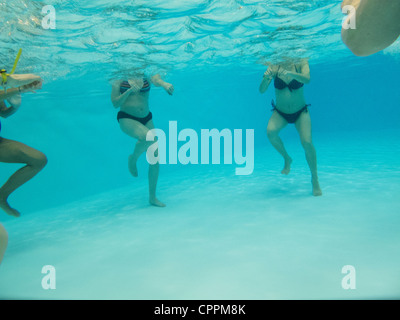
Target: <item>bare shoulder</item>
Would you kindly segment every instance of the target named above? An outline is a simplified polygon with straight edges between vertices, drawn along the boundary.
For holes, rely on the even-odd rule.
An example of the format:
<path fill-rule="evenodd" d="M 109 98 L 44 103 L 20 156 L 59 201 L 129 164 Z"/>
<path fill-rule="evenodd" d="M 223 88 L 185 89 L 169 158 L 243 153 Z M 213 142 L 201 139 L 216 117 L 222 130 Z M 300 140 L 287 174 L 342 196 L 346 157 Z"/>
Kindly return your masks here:
<path fill-rule="evenodd" d="M 310 68 L 308 59 L 302 59 L 296 64 L 296 68 L 298 68 L 299 73 L 305 74 L 309 74 L 310 72 Z"/>
<path fill-rule="evenodd" d="M 305 58 L 304 58 L 300 60 L 299 65 L 301 68 L 305 68 L 303 67 L 309 68 L 309 60 Z"/>

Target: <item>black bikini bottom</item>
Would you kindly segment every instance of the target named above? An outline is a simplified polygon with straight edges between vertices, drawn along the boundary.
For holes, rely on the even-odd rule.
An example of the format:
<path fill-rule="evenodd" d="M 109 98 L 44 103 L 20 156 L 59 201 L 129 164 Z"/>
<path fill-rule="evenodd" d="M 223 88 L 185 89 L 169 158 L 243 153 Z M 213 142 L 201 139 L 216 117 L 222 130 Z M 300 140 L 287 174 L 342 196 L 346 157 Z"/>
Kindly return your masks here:
<path fill-rule="evenodd" d="M 125 118 L 134 120 L 139 122 L 144 125 L 146 125 L 152 118 L 152 114 L 150 111 L 149 113 L 146 117 L 142 118 L 136 117 L 129 114 L 125 112 L 121 111 L 119 113 L 118 111 L 117 119 L 118 121 Z"/>
<path fill-rule="evenodd" d="M 289 114 L 282 112 L 276 108 L 276 107 L 273 101 L 272 106 L 273 106 L 273 110 L 277 111 L 277 113 L 281 115 L 287 122 L 291 124 L 295 123 L 303 112 L 308 112 L 308 108 L 310 105 L 308 104 L 303 107 L 303 108 L 296 112 L 291 114 Z"/>

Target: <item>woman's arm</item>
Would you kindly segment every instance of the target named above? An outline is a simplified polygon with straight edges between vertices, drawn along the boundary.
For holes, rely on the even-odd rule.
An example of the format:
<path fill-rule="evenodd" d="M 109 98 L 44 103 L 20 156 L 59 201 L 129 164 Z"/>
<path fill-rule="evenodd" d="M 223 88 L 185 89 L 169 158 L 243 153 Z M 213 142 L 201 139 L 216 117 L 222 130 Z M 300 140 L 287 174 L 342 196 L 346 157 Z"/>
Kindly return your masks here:
<path fill-rule="evenodd" d="M 115 108 L 120 108 L 126 101 L 131 94 L 134 94 L 140 91 L 143 86 L 143 80 L 141 79 L 137 79 L 135 80 L 129 81 L 129 83 L 131 87 L 126 91 L 122 94 L 120 92 L 120 87 L 123 81 L 121 80 L 115 81 L 112 86 L 111 99 L 112 103 Z"/>
<path fill-rule="evenodd" d="M 8 89 L 7 91 L 1 90 L 0 91 L 0 101 L 3 101 L 8 99 L 16 95 L 17 94 L 21 93 L 21 89 L 19 88 L 14 88 L 12 89 Z"/>
<path fill-rule="evenodd" d="M 20 87 L 8 89 L 7 91 L 1 90 L 0 91 L 0 101 L 9 99 L 15 96 L 16 95 L 27 92 L 36 92 L 34 91 L 42 88 L 42 82 L 40 81 L 35 81 L 33 82 L 28 84 L 22 85 Z"/>
<path fill-rule="evenodd" d="M 27 92 L 36 92 L 33 90 L 42 89 L 42 81 L 34 81 L 34 82 L 27 84 L 21 86 L 17 88 L 13 88 L 6 91 L 0 89 L 0 116 L 6 118 L 10 116 L 16 112 L 19 108 L 21 104 L 21 94 Z M 11 106 L 7 107 L 4 101 L 7 100 Z"/>
<path fill-rule="evenodd" d="M 264 74 L 263 79 L 260 85 L 259 90 L 261 94 L 265 93 L 267 90 L 271 82 L 274 78 L 275 77 L 278 70 L 278 66 L 270 65 L 268 63 L 268 67 L 269 66 L 267 70 Z"/>
<path fill-rule="evenodd" d="M 0 117 L 5 118 L 7 118 L 12 115 L 16 112 L 17 112 L 18 108 L 17 108 L 13 106 L 7 107 L 4 101 L 0 101 Z"/>
<path fill-rule="evenodd" d="M 356 25 L 356 29 L 346 29 L 342 28 L 342 40 L 353 53 L 358 56 L 367 56 L 378 52 L 393 44 L 400 35 L 400 0 L 345 0 L 342 5 L 352 5 L 356 10 L 355 21 Z"/>
<path fill-rule="evenodd" d="M 133 89 L 132 87 L 126 91 L 122 94 L 120 93 L 120 89 L 121 83 L 124 81 L 120 80 L 119 81 L 115 81 L 112 86 L 111 99 L 114 108 L 120 108 L 125 102 L 129 96 L 133 93 Z"/>
<path fill-rule="evenodd" d="M 9 88 L 15 88 L 27 85 L 30 85 L 34 83 L 42 83 L 43 81 L 40 76 L 39 76 L 32 74 L 12 74 L 7 77 L 7 83 L 3 85 L 4 87 Z"/>
<path fill-rule="evenodd" d="M 274 78 L 268 75 L 264 75 L 264 76 L 259 88 L 260 93 L 262 94 L 266 92 L 270 84 L 273 79 Z"/>
<path fill-rule="evenodd" d="M 310 68 L 308 62 L 303 62 L 301 65 L 301 73 L 294 72 L 290 71 L 284 71 L 285 74 L 302 83 L 307 84 L 310 82 Z"/>
<path fill-rule="evenodd" d="M 162 80 L 160 75 L 158 74 L 157 74 L 152 77 L 151 76 L 151 81 L 155 86 L 159 87 L 163 87 L 169 95 L 172 95 L 174 91 L 174 89 L 173 85 Z"/>
<path fill-rule="evenodd" d="M 13 88 L 15 89 L 10 89 L 6 92 L 2 90 L 0 90 L 0 117 L 7 118 L 15 113 L 19 109 L 20 103 L 20 95 L 23 91 L 19 88 Z M 7 107 L 4 101 L 7 100 L 12 105 L 9 107 Z M 15 101 L 12 100 L 17 100 Z"/>

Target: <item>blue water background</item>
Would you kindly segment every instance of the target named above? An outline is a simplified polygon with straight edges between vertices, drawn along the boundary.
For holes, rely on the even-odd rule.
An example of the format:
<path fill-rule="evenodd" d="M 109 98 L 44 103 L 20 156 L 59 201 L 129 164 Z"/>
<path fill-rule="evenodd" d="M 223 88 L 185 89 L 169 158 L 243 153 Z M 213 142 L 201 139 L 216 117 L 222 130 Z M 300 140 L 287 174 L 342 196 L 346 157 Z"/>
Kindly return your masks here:
<path fill-rule="evenodd" d="M 35 94 L 24 94 L 22 107 L 17 114 L 3 121 L 2 136 L 23 142 L 42 151 L 48 156 L 49 162 L 44 171 L 17 192 L 11 199 L 23 213 L 28 213 L 62 204 L 101 192 L 129 185 L 132 181 L 127 170 L 127 158 L 134 148 L 134 141 L 120 131 L 116 118 L 116 112 L 110 101 L 110 83 L 97 74 L 90 74 L 83 79 L 65 80 L 44 84 L 43 90 Z M 305 86 L 305 93 L 312 117 L 314 140 L 324 136 L 325 144 L 339 136 L 350 140 L 362 132 L 370 131 L 382 136 L 395 134 L 398 130 L 400 93 L 395 86 L 400 64 L 399 60 L 382 54 L 360 60 L 350 56 L 341 63 L 311 64 L 311 83 Z M 275 97 L 273 87 L 264 95 L 259 94 L 258 89 L 264 69 L 260 67 L 258 73 L 238 67 L 199 72 L 179 71 L 166 75 L 166 79 L 176 87 L 174 96 L 168 96 L 162 89 L 153 87 L 150 98 L 150 106 L 156 126 L 164 130 L 168 136 L 169 121 L 178 121 L 178 131 L 190 127 L 200 133 L 200 129 L 255 129 L 255 147 L 267 148 L 274 152 L 266 137 L 266 128 L 271 111 L 270 101 Z M 292 125 L 281 132 L 284 140 L 299 139 Z M 4 181 L 19 165 L 15 165 L 3 165 L 0 175 Z M 160 181 L 164 172 L 179 169 L 179 165 L 162 165 Z M 141 162 L 141 169 L 144 174 L 147 169 L 144 157 Z"/>

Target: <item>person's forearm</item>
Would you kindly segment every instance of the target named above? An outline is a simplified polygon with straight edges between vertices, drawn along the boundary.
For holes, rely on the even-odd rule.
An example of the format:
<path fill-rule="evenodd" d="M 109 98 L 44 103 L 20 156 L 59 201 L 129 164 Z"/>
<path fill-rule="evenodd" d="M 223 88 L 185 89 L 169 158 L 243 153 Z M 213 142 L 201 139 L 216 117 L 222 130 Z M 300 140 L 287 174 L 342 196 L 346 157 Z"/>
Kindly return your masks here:
<path fill-rule="evenodd" d="M 126 101 L 130 95 L 134 92 L 133 89 L 134 88 L 130 88 L 121 95 L 120 95 L 112 101 L 115 108 L 118 108 L 122 106 Z"/>
<path fill-rule="evenodd" d="M 294 72 L 287 72 L 288 75 L 298 81 L 306 84 L 310 82 L 310 76 L 308 73 L 307 75 Z"/>
<path fill-rule="evenodd" d="M 10 117 L 12 115 L 17 112 L 18 108 L 16 108 L 12 106 L 10 106 L 10 107 L 1 109 L 0 114 L 1 117 L 6 118 Z"/>
<path fill-rule="evenodd" d="M 272 80 L 272 78 L 267 76 L 264 77 L 259 89 L 260 93 L 265 93 L 267 90 Z"/>
<path fill-rule="evenodd" d="M 22 93 L 19 88 L 14 88 L 10 89 L 6 90 L 8 91 L 0 90 L 0 101 L 3 101 L 12 97 L 17 94 Z"/>
<path fill-rule="evenodd" d="M 33 83 L 38 82 L 42 82 L 42 81 L 41 77 L 33 74 L 13 74 L 8 76 L 7 80 L 7 84 L 4 86 L 7 88 L 15 88 L 30 85 Z"/>
<path fill-rule="evenodd" d="M 158 74 L 154 76 L 151 79 L 152 83 L 157 87 L 164 87 L 166 83 L 166 82 L 162 80 L 160 75 Z"/>

